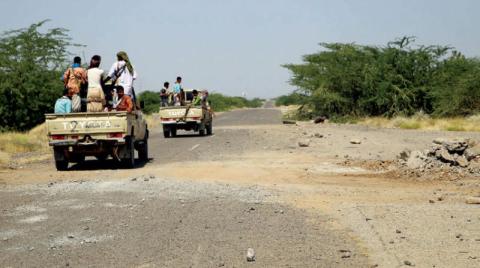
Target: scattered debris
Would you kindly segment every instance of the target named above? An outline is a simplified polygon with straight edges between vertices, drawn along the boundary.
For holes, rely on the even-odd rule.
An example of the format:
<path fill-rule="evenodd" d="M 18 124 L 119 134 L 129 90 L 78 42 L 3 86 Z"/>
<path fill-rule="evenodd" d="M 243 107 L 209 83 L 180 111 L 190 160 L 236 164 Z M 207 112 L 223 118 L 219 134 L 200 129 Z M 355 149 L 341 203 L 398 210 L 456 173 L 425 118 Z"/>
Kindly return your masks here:
<path fill-rule="evenodd" d="M 328 118 L 324 116 L 320 116 L 314 119 L 314 121 L 315 124 L 321 123 L 325 123 L 327 119 Z"/>
<path fill-rule="evenodd" d="M 294 120 L 283 120 L 282 123 L 285 124 L 296 124 L 296 121 Z"/>
<path fill-rule="evenodd" d="M 350 142 L 352 144 L 360 144 L 363 142 L 359 139 L 351 139 Z"/>
<path fill-rule="evenodd" d="M 470 197 L 466 199 L 466 204 L 480 204 L 480 197 Z"/>
<path fill-rule="evenodd" d="M 255 252 L 253 248 L 249 248 L 248 247 L 247 252 L 246 258 L 248 262 L 254 262 L 256 259 Z"/>
<path fill-rule="evenodd" d="M 309 139 L 306 139 L 298 141 L 298 146 L 301 147 L 309 147 L 311 140 Z"/>
<path fill-rule="evenodd" d="M 461 138 L 451 139 L 438 138 L 433 140 L 433 146 L 425 151 L 411 151 L 407 149 L 402 151 L 397 157 L 397 161 L 401 170 L 405 170 L 408 175 L 416 175 L 420 177 L 427 173 L 434 173 L 434 171 L 439 171 L 445 178 L 449 175 L 458 175 L 467 174 L 480 175 L 480 145 L 468 139 L 459 139 Z"/>
<path fill-rule="evenodd" d="M 351 256 L 351 251 L 347 249 L 342 249 L 338 251 L 343 254 L 341 256 L 342 259 L 346 258 L 350 258 Z"/>

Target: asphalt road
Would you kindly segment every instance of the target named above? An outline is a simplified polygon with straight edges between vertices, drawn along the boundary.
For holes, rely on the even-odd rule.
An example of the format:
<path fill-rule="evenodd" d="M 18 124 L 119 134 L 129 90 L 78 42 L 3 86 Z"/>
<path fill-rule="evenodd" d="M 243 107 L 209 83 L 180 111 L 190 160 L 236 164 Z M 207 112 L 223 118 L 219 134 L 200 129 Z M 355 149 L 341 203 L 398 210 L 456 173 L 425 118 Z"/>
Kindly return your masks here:
<path fill-rule="evenodd" d="M 136 175 L 125 179 L 115 179 L 115 175 L 128 171 L 111 169 L 108 164 L 101 165 L 94 160 L 61 173 L 52 170 L 48 175 L 53 182 L 57 176 L 78 172 L 89 179 L 54 183 L 29 184 L 18 186 L 1 185 L 0 193 L 0 267 L 243 267 L 368 267 L 368 261 L 346 230 L 339 228 L 333 229 L 327 223 L 330 218 L 319 213 L 292 207 L 280 201 L 276 191 L 256 185 L 242 185 L 174 179 L 150 172 L 152 167 L 187 161 L 232 158 L 237 154 L 269 144 L 269 137 L 251 131 L 251 127 L 280 124 L 280 112 L 273 109 L 250 109 L 225 113 L 215 118 L 214 135 L 200 138 L 182 132 L 178 138 L 164 139 L 160 129 L 153 129 L 149 146 L 152 160 L 145 165 L 137 165 Z M 255 248 L 257 261 L 247 263 L 245 255 L 248 248 Z"/>

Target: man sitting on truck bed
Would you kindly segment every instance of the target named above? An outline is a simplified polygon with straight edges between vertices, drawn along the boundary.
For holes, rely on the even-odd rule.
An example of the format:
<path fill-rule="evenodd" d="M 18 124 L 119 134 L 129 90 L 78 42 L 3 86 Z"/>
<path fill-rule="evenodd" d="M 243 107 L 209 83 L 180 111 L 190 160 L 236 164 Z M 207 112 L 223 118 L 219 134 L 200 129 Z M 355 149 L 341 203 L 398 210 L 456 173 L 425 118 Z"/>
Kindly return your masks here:
<path fill-rule="evenodd" d="M 125 111 L 129 112 L 129 113 L 133 111 L 133 103 L 131 98 L 129 95 L 125 95 L 124 92 L 124 88 L 121 86 L 117 86 L 116 89 L 118 97 L 118 103 L 116 106 L 116 111 Z"/>
<path fill-rule="evenodd" d="M 193 106 L 199 106 L 201 103 L 202 99 L 199 95 L 197 90 L 194 89 L 192 92 L 193 97 L 192 102 L 191 102 Z"/>
<path fill-rule="evenodd" d="M 68 88 L 65 88 L 63 92 L 63 96 L 56 101 L 54 108 L 54 113 L 58 114 L 61 113 L 71 113 L 72 109 L 72 106 L 71 101 L 69 97 L 69 92 Z"/>

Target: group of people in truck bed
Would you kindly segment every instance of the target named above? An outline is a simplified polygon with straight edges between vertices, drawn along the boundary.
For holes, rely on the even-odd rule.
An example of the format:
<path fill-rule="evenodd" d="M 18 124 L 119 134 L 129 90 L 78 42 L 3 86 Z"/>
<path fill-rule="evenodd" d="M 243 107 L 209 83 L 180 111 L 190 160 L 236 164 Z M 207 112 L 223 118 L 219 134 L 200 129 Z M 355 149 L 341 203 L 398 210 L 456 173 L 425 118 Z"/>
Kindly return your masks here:
<path fill-rule="evenodd" d="M 136 99 L 133 84 L 137 77 L 137 73 L 132 64 L 126 52 L 122 51 L 117 53 L 117 61 L 113 63 L 108 73 L 100 69 L 101 57 L 95 54 L 91 59 L 88 69 L 81 67 L 81 57 L 75 57 L 72 66 L 68 68 L 63 75 L 62 79 L 64 84 L 64 89 L 63 96 L 56 101 L 54 109 L 55 113 L 86 112 L 119 111 L 124 111 L 131 112 L 135 107 Z"/>
<path fill-rule="evenodd" d="M 181 84 L 182 82 L 182 77 L 177 77 L 172 90 L 169 89 L 170 83 L 168 82 L 164 82 L 164 86 L 160 91 L 160 98 L 161 102 L 160 105 L 161 107 L 174 106 L 185 106 L 185 99 L 186 95 L 183 88 Z M 202 105 L 206 105 L 208 96 L 208 91 L 204 90 L 200 92 L 194 89 L 191 93 L 192 95 L 191 101 L 191 105 L 195 106 Z"/>

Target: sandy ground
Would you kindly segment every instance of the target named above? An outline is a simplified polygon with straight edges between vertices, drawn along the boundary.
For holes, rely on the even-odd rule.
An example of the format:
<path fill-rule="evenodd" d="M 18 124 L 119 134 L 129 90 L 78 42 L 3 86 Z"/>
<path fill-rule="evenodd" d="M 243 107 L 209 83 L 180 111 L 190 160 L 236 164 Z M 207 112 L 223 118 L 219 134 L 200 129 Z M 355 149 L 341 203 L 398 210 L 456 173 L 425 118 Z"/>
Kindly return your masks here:
<path fill-rule="evenodd" d="M 150 145 L 152 160 L 131 170 L 115 169 L 112 160 L 102 163 L 92 160 L 80 165 L 74 165 L 68 172 L 56 172 L 50 160 L 27 165 L 21 169 L 0 172 L 0 210 L 0 267 L 61 266 L 130 267 L 398 267 L 414 265 L 418 267 L 480 267 L 480 205 L 467 205 L 464 198 L 480 194 L 480 180 L 473 178 L 443 178 L 437 174 L 427 180 L 415 178 L 396 178 L 383 169 L 373 170 L 356 163 L 389 164 L 402 149 L 425 149 L 438 137 L 467 137 L 480 140 L 479 133 L 427 132 L 408 130 L 370 128 L 365 126 L 303 123 L 296 125 L 281 125 L 279 110 L 270 108 L 242 110 L 222 114 L 215 121 L 214 135 L 210 137 L 185 136 L 173 139 L 164 139 L 159 129 L 153 130 Z M 258 254 L 255 262 L 246 262 L 245 255 L 247 247 L 253 247 Z M 310 139 L 310 147 L 301 148 L 296 143 L 303 139 Z M 349 144 L 351 139 L 361 139 L 360 145 Z"/>

